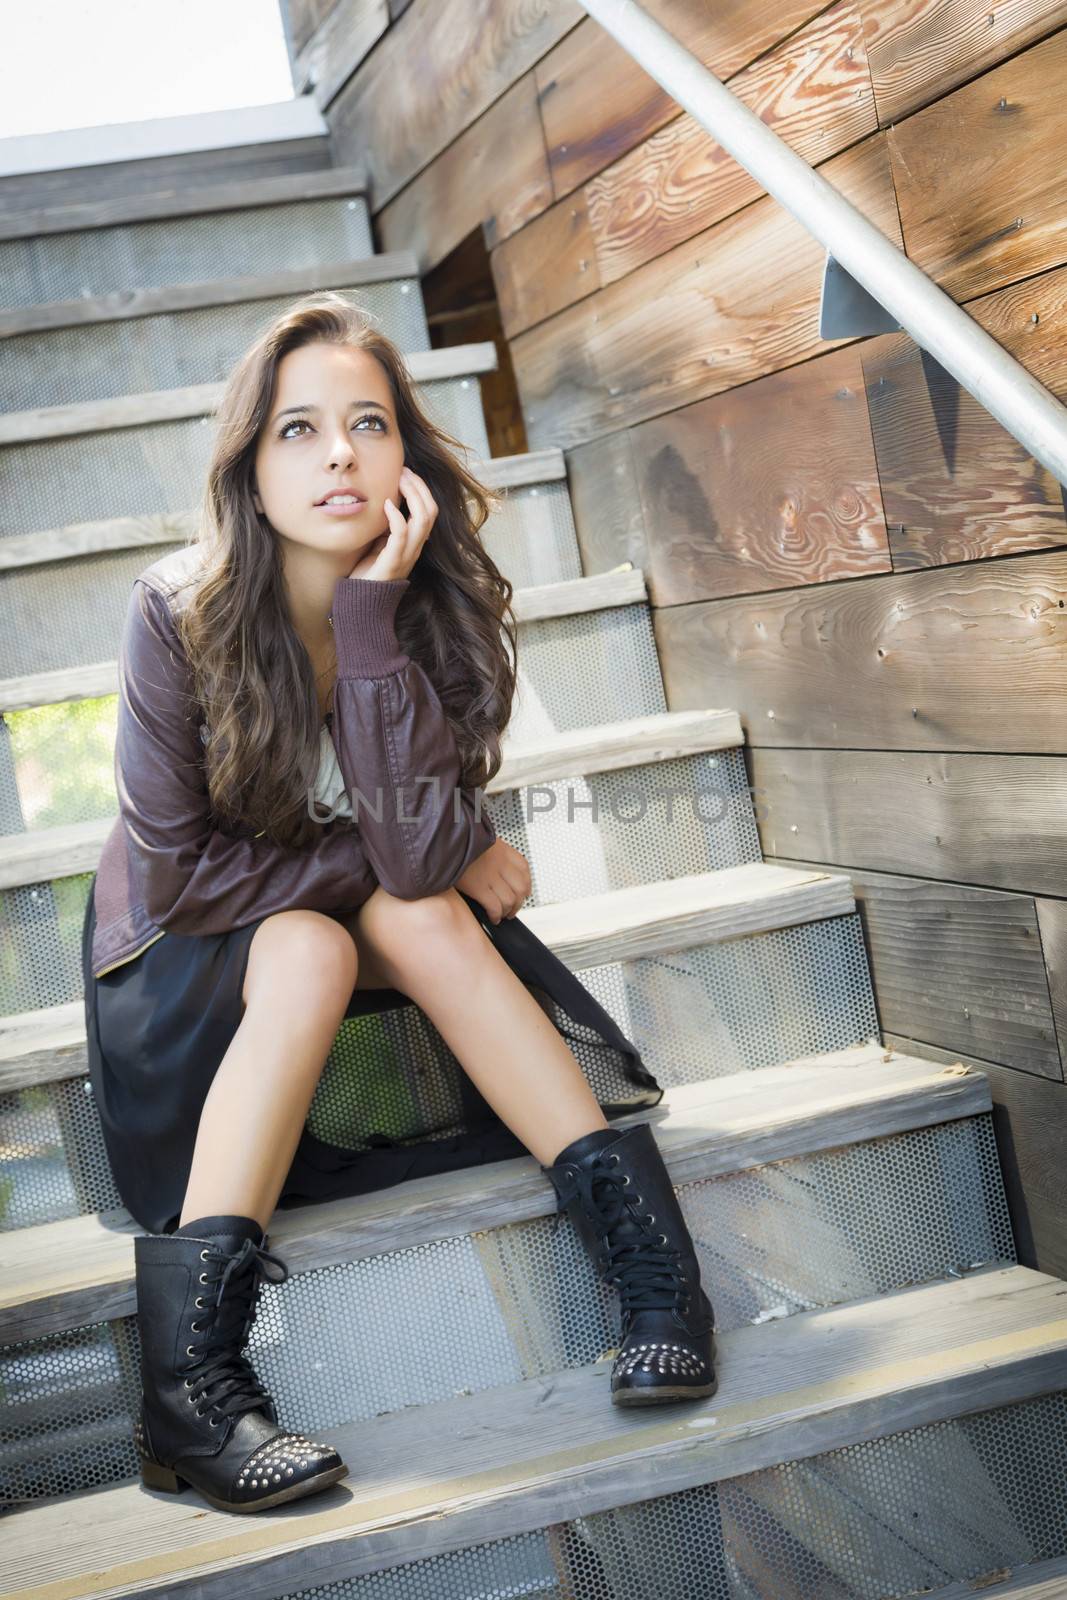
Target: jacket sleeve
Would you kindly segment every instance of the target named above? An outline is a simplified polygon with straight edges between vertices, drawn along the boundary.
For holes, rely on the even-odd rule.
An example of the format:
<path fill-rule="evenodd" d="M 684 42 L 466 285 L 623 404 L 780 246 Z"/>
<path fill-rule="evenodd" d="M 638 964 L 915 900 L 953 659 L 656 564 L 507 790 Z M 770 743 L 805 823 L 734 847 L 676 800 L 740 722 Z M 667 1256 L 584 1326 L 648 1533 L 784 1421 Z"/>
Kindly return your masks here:
<path fill-rule="evenodd" d="M 375 885 L 357 837 L 351 828 L 326 832 L 313 850 L 289 850 L 260 838 L 242 838 L 224 833 L 214 825 L 203 767 L 199 709 L 193 694 L 192 670 L 163 595 L 138 578 L 130 598 L 120 656 L 115 775 L 131 870 L 146 913 L 156 925 L 180 934 L 226 932 L 279 910 L 299 908 L 336 912 L 358 908 Z"/>
<path fill-rule="evenodd" d="M 484 807 L 484 791 L 460 787 L 460 758 L 454 735 L 434 686 L 421 666 L 400 648 L 395 631 L 395 612 L 409 585 L 409 579 L 382 580 L 343 577 L 336 583 L 332 617 L 337 660 L 332 734 L 342 774 L 370 868 L 386 891 L 402 899 L 418 899 L 450 888 L 473 861 L 498 838 L 495 827 Z"/>

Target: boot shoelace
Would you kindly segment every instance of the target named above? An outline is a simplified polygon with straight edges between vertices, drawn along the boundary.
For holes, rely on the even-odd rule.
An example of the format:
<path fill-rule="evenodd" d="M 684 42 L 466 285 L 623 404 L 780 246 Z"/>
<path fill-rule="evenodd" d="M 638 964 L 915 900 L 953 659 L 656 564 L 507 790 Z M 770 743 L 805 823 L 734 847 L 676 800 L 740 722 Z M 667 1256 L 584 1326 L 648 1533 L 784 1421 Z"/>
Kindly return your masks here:
<path fill-rule="evenodd" d="M 637 1310 L 680 1308 L 685 1292 L 685 1277 L 680 1264 L 679 1252 L 666 1246 L 665 1236 L 652 1233 L 647 1213 L 635 1219 L 629 1207 L 642 1205 L 640 1196 L 626 1197 L 627 1179 L 614 1169 L 618 1160 L 608 1152 L 588 1166 L 573 1169 L 573 1188 L 566 1200 L 577 1197 L 582 1207 L 607 1236 L 603 1255 L 606 1281 L 617 1284 L 624 1321 Z M 556 1215 L 553 1234 L 561 1221 L 562 1209 Z M 621 1223 L 630 1225 L 612 1238 Z"/>
<path fill-rule="evenodd" d="M 217 1286 L 214 1301 L 201 1308 L 198 1295 L 198 1317 L 192 1323 L 193 1332 L 208 1333 L 208 1337 L 195 1351 L 195 1355 L 182 1371 L 194 1375 L 184 1377 L 200 1415 L 200 1402 L 219 1419 L 272 1404 L 269 1396 L 240 1348 L 251 1330 L 261 1279 L 281 1283 L 290 1276 L 284 1262 L 247 1237 L 235 1255 L 211 1248 L 201 1251 L 201 1260 L 226 1266 L 215 1278 L 200 1273 L 200 1283 Z M 282 1270 L 280 1277 L 273 1278 L 265 1266 L 269 1261 Z"/>

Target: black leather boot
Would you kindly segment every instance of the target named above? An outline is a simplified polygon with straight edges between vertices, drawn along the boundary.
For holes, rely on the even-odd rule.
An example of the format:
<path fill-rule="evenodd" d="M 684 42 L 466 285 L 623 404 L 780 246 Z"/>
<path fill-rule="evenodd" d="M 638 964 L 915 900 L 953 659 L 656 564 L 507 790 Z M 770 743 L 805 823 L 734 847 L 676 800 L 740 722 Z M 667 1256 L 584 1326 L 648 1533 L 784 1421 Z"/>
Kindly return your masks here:
<path fill-rule="evenodd" d="M 691 1238 L 650 1126 L 644 1123 L 628 1129 L 595 1130 L 568 1145 L 544 1171 L 556 1188 L 559 1214 L 567 1212 L 604 1281 L 616 1286 L 620 1296 L 621 1338 L 611 1377 L 611 1396 L 616 1405 L 642 1405 L 713 1395 L 716 1389 L 713 1307 L 700 1285 L 700 1273 Z"/>
<path fill-rule="evenodd" d="M 266 1236 L 254 1219 L 235 1215 L 196 1219 L 169 1235 L 137 1236 L 134 1243 L 143 1386 L 142 1415 L 134 1433 L 145 1487 L 176 1493 L 191 1485 L 214 1507 L 235 1512 L 256 1512 L 324 1489 L 346 1475 L 348 1469 L 335 1450 L 279 1427 L 274 1403 L 242 1351 L 254 1321 L 262 1279 L 271 1277 L 264 1264 L 272 1261 L 282 1274 L 271 1281 L 282 1282 L 289 1276 L 285 1263 L 265 1249 Z"/>

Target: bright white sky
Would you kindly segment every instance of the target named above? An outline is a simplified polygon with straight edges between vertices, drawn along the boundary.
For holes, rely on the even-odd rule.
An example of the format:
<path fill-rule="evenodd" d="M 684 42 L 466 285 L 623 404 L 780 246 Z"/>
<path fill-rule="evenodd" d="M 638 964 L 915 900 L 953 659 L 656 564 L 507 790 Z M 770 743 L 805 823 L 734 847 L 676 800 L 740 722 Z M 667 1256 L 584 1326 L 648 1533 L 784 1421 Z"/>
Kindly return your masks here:
<path fill-rule="evenodd" d="M 293 97 L 293 84 L 278 0 L 24 0 L 20 5 L 10 0 L 3 7 L 0 59 L 0 138 L 285 101 Z"/>

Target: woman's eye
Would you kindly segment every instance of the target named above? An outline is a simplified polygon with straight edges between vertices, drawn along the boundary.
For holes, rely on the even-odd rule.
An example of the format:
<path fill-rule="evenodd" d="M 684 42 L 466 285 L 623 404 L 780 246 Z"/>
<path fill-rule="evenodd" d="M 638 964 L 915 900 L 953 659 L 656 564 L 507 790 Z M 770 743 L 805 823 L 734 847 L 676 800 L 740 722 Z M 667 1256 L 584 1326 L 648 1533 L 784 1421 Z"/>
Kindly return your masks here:
<path fill-rule="evenodd" d="M 387 432 L 387 424 L 384 418 L 378 414 L 368 413 L 357 419 L 357 423 L 369 421 L 379 424 L 379 431 Z M 293 419 L 280 430 L 279 437 L 283 439 L 289 436 L 288 430 L 298 426 L 303 427 L 310 426 L 306 419 Z"/>

